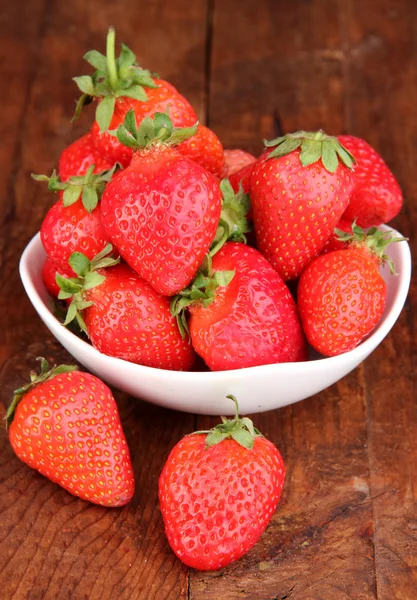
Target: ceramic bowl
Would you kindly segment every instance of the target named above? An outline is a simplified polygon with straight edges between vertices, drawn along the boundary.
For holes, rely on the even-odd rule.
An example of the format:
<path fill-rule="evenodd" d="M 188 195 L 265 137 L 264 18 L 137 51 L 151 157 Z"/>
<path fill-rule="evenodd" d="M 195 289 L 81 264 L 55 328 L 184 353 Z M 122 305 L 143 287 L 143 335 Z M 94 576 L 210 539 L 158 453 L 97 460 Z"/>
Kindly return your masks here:
<path fill-rule="evenodd" d="M 255 413 L 278 408 L 307 398 L 327 388 L 349 373 L 358 365 L 378 346 L 394 325 L 403 307 L 408 291 L 411 273 L 411 260 L 409 247 L 406 242 L 392 244 L 387 251 L 395 263 L 398 275 L 394 276 L 390 274 L 388 267 L 382 267 L 381 272 L 387 284 L 387 300 L 384 315 L 372 334 L 353 350 L 338 356 L 329 358 L 318 358 L 304 362 L 266 365 L 222 372 L 185 372 L 162 370 L 134 364 L 102 354 L 92 346 L 69 331 L 53 315 L 53 303 L 43 284 L 41 272 L 45 254 L 38 233 L 25 248 L 20 263 L 20 273 L 23 284 L 29 298 L 40 317 L 52 333 L 74 358 L 99 377 L 110 384 L 136 397 L 158 405 L 181 411 L 210 415 L 229 415 L 234 413 L 234 405 L 225 395 L 232 394 L 237 397 L 241 414 Z"/>

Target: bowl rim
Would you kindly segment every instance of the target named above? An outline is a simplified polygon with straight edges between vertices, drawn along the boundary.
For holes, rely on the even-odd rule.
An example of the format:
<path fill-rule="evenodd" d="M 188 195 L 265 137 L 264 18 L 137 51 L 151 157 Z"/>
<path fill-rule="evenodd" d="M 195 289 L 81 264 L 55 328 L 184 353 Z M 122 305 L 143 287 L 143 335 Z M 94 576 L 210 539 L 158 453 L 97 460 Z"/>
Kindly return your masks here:
<path fill-rule="evenodd" d="M 47 326 L 53 328 L 58 326 L 62 327 L 62 335 L 74 344 L 79 345 L 80 351 L 88 354 L 90 360 L 98 359 L 103 363 L 118 361 L 122 369 L 133 370 L 136 374 L 152 372 L 156 376 L 163 376 L 168 379 L 175 380 L 179 379 L 189 383 L 195 381 L 200 383 L 203 374 L 211 380 L 216 380 L 220 382 L 234 375 L 243 378 L 266 374 L 272 371 L 278 374 L 280 371 L 290 375 L 299 371 L 301 364 L 305 374 L 319 370 L 336 369 L 343 366 L 347 359 L 358 364 L 365 358 L 377 347 L 390 331 L 401 312 L 407 296 L 411 278 L 411 255 L 409 245 L 406 240 L 398 244 L 400 254 L 401 272 L 393 277 L 399 277 L 399 284 L 392 302 L 391 310 L 385 315 L 371 334 L 354 349 L 336 356 L 298 362 L 276 363 L 222 371 L 181 371 L 162 369 L 142 365 L 106 355 L 100 352 L 89 343 L 81 339 L 66 328 L 62 326 L 61 322 L 56 318 L 40 296 L 30 275 L 30 259 L 34 251 L 42 247 L 39 231 L 29 242 L 22 253 L 19 264 L 19 271 L 22 283 L 31 302 Z M 390 227 L 384 225 L 379 228 L 403 237 L 401 233 Z"/>

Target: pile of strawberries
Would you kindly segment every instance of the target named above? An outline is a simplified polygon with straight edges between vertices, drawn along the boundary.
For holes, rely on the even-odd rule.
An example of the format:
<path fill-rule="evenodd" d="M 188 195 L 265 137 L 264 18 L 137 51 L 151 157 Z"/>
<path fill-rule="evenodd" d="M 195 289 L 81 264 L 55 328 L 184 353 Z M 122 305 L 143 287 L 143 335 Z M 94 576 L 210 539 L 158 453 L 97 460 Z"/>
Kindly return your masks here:
<path fill-rule="evenodd" d="M 379 271 L 387 244 L 400 239 L 377 227 L 396 216 L 403 202 L 400 187 L 382 159 L 365 141 L 349 136 L 330 137 L 322 131 L 291 133 L 268 142 L 258 159 L 241 150 L 225 150 L 214 132 L 199 123 L 191 104 L 171 85 L 138 66 L 135 55 L 123 44 L 119 58 L 115 57 L 115 31 L 109 29 L 106 56 L 93 50 L 84 57 L 96 69 L 93 75 L 74 78 L 82 93 L 75 113 L 94 100 L 97 109 L 91 130 L 64 150 L 51 177 L 39 175 L 59 197 L 44 219 L 40 235 L 47 255 L 42 274 L 47 289 L 66 306 L 65 326 L 74 321 L 100 352 L 153 368 L 191 370 L 198 354 L 211 371 L 307 359 L 307 342 L 325 357 L 352 350 L 376 326 L 384 311 L 386 288 Z M 243 555 L 258 540 L 277 506 L 284 479 L 284 466 L 279 451 L 255 429 L 250 419 L 238 417 L 236 402 L 236 416 L 212 430 L 186 436 L 172 451 L 160 476 L 159 498 L 170 546 L 186 564 L 201 569 L 218 569 Z M 66 366 L 50 369 L 43 360 L 41 372 L 17 392 L 7 415 L 12 446 L 20 458 L 78 497 L 107 506 L 122 506 L 131 500 L 134 490 L 133 470 L 116 405 L 109 389 L 95 377 Z"/>
<path fill-rule="evenodd" d="M 240 150 L 225 150 L 214 132 L 199 123 L 193 108 L 175 88 L 137 65 L 135 55 L 123 44 L 119 58 L 115 58 L 115 34 L 109 30 L 106 56 L 94 50 L 84 56 L 96 70 L 93 75 L 74 78 L 82 93 L 75 112 L 93 100 L 96 105 L 95 119 L 90 131 L 63 151 L 52 177 L 40 176 L 60 198 L 47 214 L 41 228 L 42 243 L 48 256 L 42 272 L 47 289 L 67 304 L 66 325 L 75 319 L 98 351 L 139 364 L 163 369 L 190 370 L 198 353 L 210 370 L 227 370 L 272 363 L 307 360 L 307 341 L 320 353 L 329 357 L 354 348 L 376 325 L 384 309 L 385 285 L 378 271 L 391 236 L 374 228 L 392 219 L 402 207 L 402 192 L 385 163 L 365 141 L 349 136 L 331 137 L 322 132 L 295 132 L 265 143 L 265 151 L 258 159 Z M 296 302 L 285 283 L 299 280 Z"/>

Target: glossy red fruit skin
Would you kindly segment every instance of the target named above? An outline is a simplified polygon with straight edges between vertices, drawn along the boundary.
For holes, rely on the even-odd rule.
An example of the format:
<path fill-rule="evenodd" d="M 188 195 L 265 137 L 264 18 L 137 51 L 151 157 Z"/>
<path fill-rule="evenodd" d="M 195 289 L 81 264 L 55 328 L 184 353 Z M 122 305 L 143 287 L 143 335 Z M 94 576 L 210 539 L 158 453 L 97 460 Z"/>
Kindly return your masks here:
<path fill-rule="evenodd" d="M 18 405 L 12 422 L 9 428 L 9 440 L 16 455 L 24 462 L 74 495 L 88 501 L 106 506 L 122 506 L 130 501 L 134 492 L 134 479 L 129 450 L 122 428 L 116 404 L 109 388 L 93 375 L 77 371 L 56 376 L 52 379 L 35 387 L 25 395 Z"/>
<path fill-rule="evenodd" d="M 237 193 L 241 185 L 244 194 L 250 193 L 250 180 L 255 164 L 256 163 L 250 163 L 239 170 L 235 172 L 229 176 L 229 180 L 235 192 Z"/>
<path fill-rule="evenodd" d="M 125 264 L 120 264 L 99 272 L 106 277 L 104 283 L 88 291 L 85 295 L 85 300 L 93 302 L 93 306 L 84 310 L 83 315 L 91 343 L 102 353 L 149 367 L 171 370 L 189 370 L 194 363 L 195 355 L 189 342 L 181 337 L 175 318 L 171 316 L 169 300 L 158 293 Z"/>
<path fill-rule="evenodd" d="M 226 173 L 226 166 L 223 151 L 223 147 L 217 135 L 210 129 L 203 125 L 199 124 L 195 135 L 176 146 L 180 154 L 187 157 L 196 162 L 220 179 L 224 177 Z"/>
<path fill-rule="evenodd" d="M 229 178 L 233 174 L 247 166 L 256 162 L 256 157 L 249 153 L 240 149 L 227 149 L 223 151 L 226 164 L 227 175 Z"/>
<path fill-rule="evenodd" d="M 265 152 L 256 163 L 250 179 L 251 196 L 254 224 L 258 248 L 284 280 L 297 279 L 310 261 L 318 255 L 347 207 L 353 187 L 352 175 L 347 167 L 340 163 L 335 173 L 331 174 L 325 169 L 320 161 L 309 166 L 302 166 L 299 157 L 300 151 L 296 150 L 283 157 L 268 159 L 269 151 Z"/>
<path fill-rule="evenodd" d="M 95 164 L 94 173 L 99 173 L 102 171 L 111 169 L 114 163 L 103 157 L 95 148 L 92 142 L 91 133 L 87 133 L 64 149 L 60 156 L 58 164 L 58 173 L 62 181 L 66 181 L 72 176 L 80 176 L 85 175 L 92 164 Z"/>
<path fill-rule="evenodd" d="M 156 112 L 165 112 L 169 106 L 169 116 L 174 127 L 186 127 L 194 125 L 197 121 L 197 115 L 188 101 L 168 82 L 158 79 L 153 79 L 159 87 L 145 89 L 149 100 L 145 102 L 125 97 L 117 98 L 114 113 L 109 130 L 116 130 L 119 125 L 123 124 L 126 114 L 130 109 L 134 110 L 138 126 L 145 116 L 151 116 Z M 126 168 L 130 163 L 132 156 L 132 150 L 120 143 L 118 139 L 107 132 L 101 133 L 98 125 L 95 121 L 91 130 L 92 141 L 96 149 L 102 156 L 113 164 L 117 162 Z"/>
<path fill-rule="evenodd" d="M 284 462 L 277 448 L 269 441 L 262 437 L 255 438 L 253 449 L 248 450 L 230 438 L 205 450 L 206 435 L 193 434 L 183 438 L 172 450 L 159 478 L 159 499 L 167 537 L 172 549 L 179 559 L 190 567 L 201 570 L 215 570 L 226 566 L 246 554 L 257 542 L 272 518 L 281 495 L 285 474 Z"/>
<path fill-rule="evenodd" d="M 325 254 L 329 252 L 342 249 L 347 247 L 348 243 L 343 241 L 339 240 L 337 235 L 333 232 L 328 239 L 325 244 L 320 254 Z M 347 233 L 352 234 L 352 221 L 347 220 L 342 217 L 336 226 L 336 228 Z"/>
<path fill-rule="evenodd" d="M 393 174 L 379 154 L 363 139 L 348 135 L 338 136 L 339 141 L 353 154 L 357 162 L 353 172 L 354 187 L 349 204 L 344 213 L 344 218 L 352 221 L 356 219 L 359 226 L 366 228 L 389 222 L 399 213 L 403 203 L 403 197 L 401 189 Z"/>
<path fill-rule="evenodd" d="M 78 251 L 86 255 L 90 260 L 109 243 L 109 239 L 102 225 L 100 214 L 101 210 L 100 204 L 90 213 L 84 208 L 80 199 L 66 208 L 62 201 L 62 193 L 60 193 L 60 200 L 50 208 L 42 224 L 40 233 L 43 246 L 47 254 L 57 263 L 67 263 L 71 253 Z"/>
<path fill-rule="evenodd" d="M 335 356 L 353 349 L 373 330 L 381 318 L 385 308 L 386 292 L 386 285 L 379 271 L 378 260 L 370 254 L 367 248 L 352 244 L 345 249 L 330 252 L 317 258 L 310 263 L 301 276 L 298 286 L 297 300 L 304 331 L 310 344 L 319 352 L 326 356 Z"/>
<path fill-rule="evenodd" d="M 299 320 L 295 303 L 287 287 L 279 276 L 261 254 L 256 250 L 243 244 L 228 242 L 213 258 L 212 265 L 213 271 L 235 270 L 235 274 L 231 282 L 226 286 L 217 288 L 214 302 L 205 308 L 202 304 L 194 304 L 189 307 L 190 312 L 189 329 L 193 346 L 211 370 L 227 370 L 272 363 L 301 361 L 306 360 L 306 345 Z"/>
<path fill-rule="evenodd" d="M 68 263 L 64 263 L 58 264 L 54 260 L 47 256 L 43 265 L 42 272 L 42 276 L 43 282 L 49 294 L 55 298 L 58 298 L 58 296 L 60 289 L 56 281 L 56 276 L 58 273 L 62 276 L 67 278 L 76 277 L 75 273 L 69 265 Z"/>
<path fill-rule="evenodd" d="M 208 251 L 217 229 L 221 210 L 221 193 L 217 179 L 202 167 L 188 158 L 181 156 L 175 149 L 155 147 L 136 152 L 131 165 L 107 186 L 101 200 L 101 218 L 106 234 L 128 264 L 159 293 L 168 296 L 176 294 L 190 283 Z"/>

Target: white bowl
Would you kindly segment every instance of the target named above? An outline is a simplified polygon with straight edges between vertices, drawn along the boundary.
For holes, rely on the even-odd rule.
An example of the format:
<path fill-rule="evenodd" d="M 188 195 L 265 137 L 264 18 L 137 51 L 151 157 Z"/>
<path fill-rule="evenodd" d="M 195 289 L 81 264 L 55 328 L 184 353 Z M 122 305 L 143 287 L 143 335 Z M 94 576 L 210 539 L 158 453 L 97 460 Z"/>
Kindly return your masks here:
<path fill-rule="evenodd" d="M 110 384 L 132 395 L 155 404 L 182 411 L 210 415 L 229 415 L 234 413 L 234 405 L 225 395 L 232 394 L 237 397 L 241 414 L 255 413 L 282 407 L 309 397 L 332 385 L 355 368 L 377 347 L 393 326 L 401 311 L 407 296 L 411 274 L 411 256 L 407 242 L 394 243 L 388 249 L 388 253 L 395 263 L 398 275 L 392 277 L 387 267 L 382 267 L 382 274 L 387 284 L 387 298 L 385 312 L 378 326 L 369 337 L 353 350 L 339 356 L 296 363 L 274 364 L 220 372 L 185 372 L 162 370 L 139 365 L 102 354 L 92 346 L 69 331 L 57 320 L 51 311 L 53 304 L 43 284 L 41 273 L 45 255 L 38 233 L 27 246 L 20 260 L 20 275 L 26 291 L 34 307 L 49 330 L 74 357 L 89 370 Z"/>

